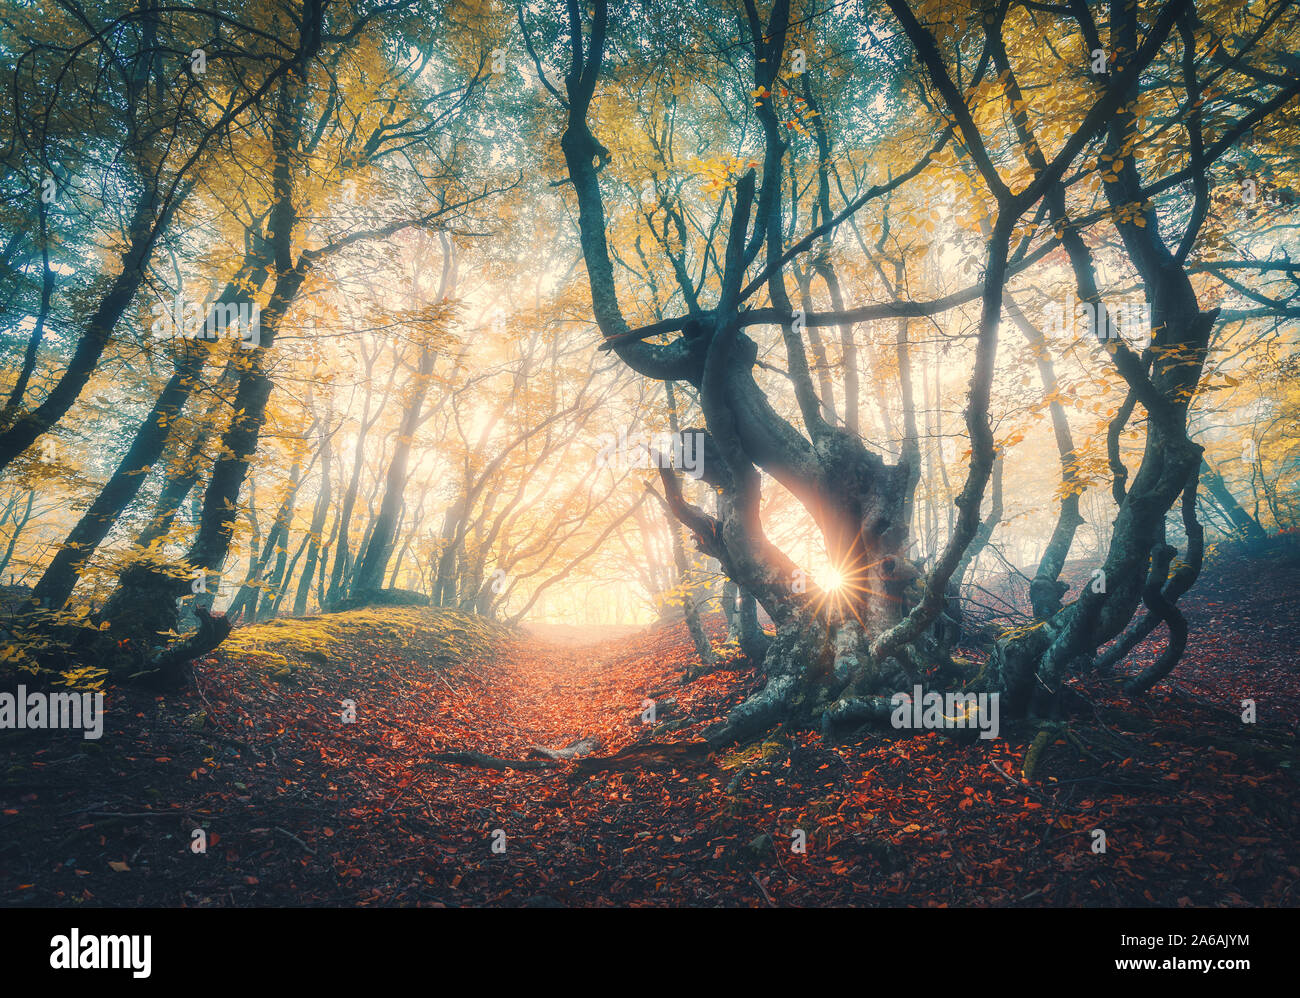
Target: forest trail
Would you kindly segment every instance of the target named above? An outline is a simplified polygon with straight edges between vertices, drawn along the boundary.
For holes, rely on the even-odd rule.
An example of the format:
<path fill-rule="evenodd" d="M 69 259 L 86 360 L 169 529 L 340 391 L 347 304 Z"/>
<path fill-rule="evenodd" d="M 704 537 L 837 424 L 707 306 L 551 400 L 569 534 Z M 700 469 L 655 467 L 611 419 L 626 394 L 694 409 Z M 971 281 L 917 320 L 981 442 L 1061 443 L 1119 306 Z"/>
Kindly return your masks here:
<path fill-rule="evenodd" d="M 681 683 L 695 656 L 683 626 L 663 627 L 587 647 L 552 641 L 439 611 L 385 608 L 241 628 L 221 650 L 198 665 L 196 686 L 181 693 L 114 692 L 102 740 L 68 737 L 38 751 L 0 754 L 0 895 L 7 904 L 165 905 L 304 904 L 416 905 L 803 904 L 1184 905 L 1294 904 L 1300 875 L 1300 760 L 1293 731 L 1269 722 L 1245 730 L 1230 711 L 1233 698 L 1251 689 L 1266 721 L 1297 690 L 1297 665 L 1266 642 L 1247 647 L 1213 625 L 1221 602 L 1285 627 L 1267 596 L 1295 583 L 1295 563 L 1274 563 L 1269 581 L 1247 562 L 1210 577 L 1218 589 L 1196 595 L 1194 641 L 1177 684 L 1134 706 L 1105 683 L 1082 688 L 1094 710 L 1045 740 L 1029 779 L 1023 775 L 1033 728 L 974 745 L 955 745 L 934 732 L 901 739 L 873 734 L 847 744 L 827 744 L 815 732 L 775 733 L 765 742 L 679 764 L 586 772 L 570 761 L 542 769 L 495 769 L 437 761 L 446 752 L 474 752 L 525 760 L 534 745 L 557 749 L 583 737 L 599 742 L 591 758 L 606 759 L 643 742 L 688 744 L 756 685 L 752 671 L 724 669 Z M 655 695 L 655 725 L 642 723 L 643 703 Z M 1106 832 L 1107 852 L 1093 852 L 1094 829 Z M 192 850 L 201 828 L 207 851 Z M 1221 690 L 1214 703 L 1197 690 Z"/>

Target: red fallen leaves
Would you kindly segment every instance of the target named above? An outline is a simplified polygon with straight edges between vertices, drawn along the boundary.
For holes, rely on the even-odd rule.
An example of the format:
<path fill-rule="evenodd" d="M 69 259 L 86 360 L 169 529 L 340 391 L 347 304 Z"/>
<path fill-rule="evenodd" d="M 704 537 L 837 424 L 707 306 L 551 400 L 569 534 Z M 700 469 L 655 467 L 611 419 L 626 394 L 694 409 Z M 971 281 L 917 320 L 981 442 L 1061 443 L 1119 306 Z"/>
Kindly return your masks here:
<path fill-rule="evenodd" d="M 96 901 L 109 904 L 224 904 L 509 905 L 540 898 L 567 904 L 1211 905 L 1296 903 L 1300 856 L 1296 781 L 1275 755 L 1242 745 L 1247 732 L 1226 729 L 1224 706 L 1247 687 L 1263 706 L 1296 688 L 1295 655 L 1229 668 L 1208 660 L 1195 639 L 1176 676 L 1215 677 L 1212 701 L 1159 686 L 1147 703 L 1133 705 L 1105 680 L 1077 687 L 1105 718 L 1104 733 L 1083 716 L 1071 727 L 1093 756 L 1060 739 L 1045 749 L 1032 783 L 1020 780 L 1026 745 L 995 741 L 961 747 L 933 733 L 831 746 L 815 732 L 784 732 L 787 750 L 725 792 L 736 771 L 714 761 L 685 761 L 675 769 L 577 774 L 574 769 L 497 771 L 429 764 L 437 752 L 466 750 L 523 759 L 530 745 L 564 746 L 580 736 L 597 738 L 606 757 L 653 734 L 639 723 L 643 700 L 660 689 L 692 723 L 655 739 L 686 744 L 761 682 L 753 671 L 715 671 L 683 686 L 674 682 L 695 657 L 683 627 L 650 630 L 590 648 L 511 640 L 486 657 L 436 667 L 417 643 L 361 634 L 348 638 L 331 662 L 286 685 L 233 656 L 217 655 L 197 669 L 202 689 L 151 704 L 104 744 L 108 758 L 60 761 L 68 785 L 21 809 L 6 807 L 3 833 L 18 830 L 31 867 L 0 871 L 0 897 L 15 903 L 59 905 L 86 889 L 61 863 L 74 855 L 81 869 L 104 870 L 92 859 L 136 855 L 149 877 L 92 875 Z M 168 819 L 100 825 L 74 809 L 79 806 L 108 811 L 175 811 Z M 188 830 L 201 822 L 226 849 L 197 858 L 186 850 Z M 201 708 L 209 713 L 201 733 L 185 732 L 176 721 Z M 356 724 L 340 722 L 345 699 L 358 704 Z M 55 857 L 52 845 L 80 830 L 87 832 Z M 1092 853 L 1093 829 L 1106 832 L 1107 852 Z M 795 829 L 806 833 L 806 852 L 792 852 Z M 504 832 L 505 854 L 490 851 L 496 830 Z M 1244 595 L 1241 581 L 1229 578 L 1221 586 Z"/>

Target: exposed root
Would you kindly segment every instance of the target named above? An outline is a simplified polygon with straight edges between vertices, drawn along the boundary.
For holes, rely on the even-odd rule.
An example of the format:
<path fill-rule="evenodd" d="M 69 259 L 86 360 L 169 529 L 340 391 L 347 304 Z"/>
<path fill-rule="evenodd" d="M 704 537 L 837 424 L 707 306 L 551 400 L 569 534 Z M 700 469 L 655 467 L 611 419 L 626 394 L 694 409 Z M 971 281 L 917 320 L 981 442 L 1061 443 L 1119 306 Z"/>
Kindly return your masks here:
<path fill-rule="evenodd" d="M 704 731 L 704 737 L 708 744 L 715 747 L 739 741 L 759 733 L 773 726 L 777 722 L 796 691 L 797 681 L 793 675 L 779 675 L 770 679 L 764 687 L 733 709 L 725 720 Z"/>
<path fill-rule="evenodd" d="M 598 772 L 671 769 L 706 759 L 712 754 L 712 746 L 704 741 L 676 743 L 636 745 L 630 746 L 610 756 L 581 759 L 575 762 L 574 776 Z"/>
<path fill-rule="evenodd" d="M 717 672 L 738 672 L 754 666 L 754 661 L 744 654 L 726 658 L 717 658 L 713 663 L 688 666 L 680 677 L 679 684 L 685 684 L 690 683 L 704 676 Z M 652 693 L 648 695 L 653 699 L 655 695 Z M 666 689 L 660 692 L 667 692 Z"/>
<path fill-rule="evenodd" d="M 834 729 L 851 725 L 858 726 L 870 723 L 876 724 L 887 723 L 896 708 L 891 698 L 881 697 L 853 697 L 839 700 L 824 711 L 821 720 L 821 729 L 824 736 L 830 734 Z"/>
<path fill-rule="evenodd" d="M 147 681 L 155 683 L 181 682 L 187 677 L 185 671 L 190 663 L 218 647 L 231 634 L 232 622 L 222 614 L 212 614 L 205 606 L 195 606 L 195 613 L 199 621 L 199 629 L 194 633 L 150 655 L 143 673 Z"/>
<path fill-rule="evenodd" d="M 563 749 L 555 750 L 532 746 L 529 756 L 544 755 L 540 758 L 512 759 L 492 756 L 474 751 L 460 751 L 440 753 L 428 758 L 430 763 L 455 764 L 497 770 L 536 770 L 556 768 L 570 762 L 574 763 L 573 775 L 607 771 L 650 770 L 671 768 L 708 758 L 713 748 L 705 741 L 664 744 L 632 745 L 610 756 L 582 758 L 583 750 L 592 751 L 596 746 L 594 739 L 582 739 Z"/>
<path fill-rule="evenodd" d="M 560 749 L 552 749 L 537 745 L 530 746 L 528 757 L 549 759 L 554 761 L 569 760 L 589 755 L 601 746 L 595 738 L 581 738 Z"/>

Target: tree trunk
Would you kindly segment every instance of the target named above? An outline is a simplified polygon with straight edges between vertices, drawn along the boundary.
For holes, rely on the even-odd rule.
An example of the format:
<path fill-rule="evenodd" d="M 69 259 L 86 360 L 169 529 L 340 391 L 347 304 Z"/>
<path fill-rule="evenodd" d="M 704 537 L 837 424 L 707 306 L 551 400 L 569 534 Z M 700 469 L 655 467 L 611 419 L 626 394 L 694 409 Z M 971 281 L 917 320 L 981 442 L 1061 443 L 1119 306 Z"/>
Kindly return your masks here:
<path fill-rule="evenodd" d="M 195 386 L 206 357 L 206 346 L 182 342 L 182 361 L 138 429 L 126 453 L 89 508 L 70 532 L 33 591 L 33 598 L 38 604 L 58 610 L 68 601 L 84 567 L 129 504 L 134 500 L 150 470 L 161 454 L 172 423 L 178 416 Z"/>
<path fill-rule="evenodd" d="M 1031 603 L 1035 619 L 1044 620 L 1060 610 L 1062 598 L 1068 587 L 1059 582 L 1059 578 L 1078 528 L 1085 521 L 1080 512 L 1080 496 L 1084 488 L 1079 485 L 1075 464 L 1076 458 L 1071 430 L 1064 408 L 1057 398 L 1059 387 L 1045 338 L 1040 330 L 1028 321 L 1014 299 L 1007 297 L 1007 311 L 1034 351 L 1044 395 L 1051 400 L 1048 405 L 1061 465 L 1062 495 L 1056 525 L 1040 559 L 1030 590 Z"/>
<path fill-rule="evenodd" d="M 184 192 L 173 198 L 156 217 L 157 197 L 153 188 L 139 201 L 129 227 L 129 244 L 121 259 L 121 268 L 86 325 L 66 370 L 40 404 L 0 431 L 0 472 L 67 413 L 81 393 L 109 342 L 114 329 L 142 283 L 158 234 L 167 227 L 188 190 L 187 186 Z"/>
<path fill-rule="evenodd" d="M 402 415 L 393 456 L 389 464 L 381 507 L 353 578 L 351 589 L 353 595 L 382 589 L 385 568 L 393 550 L 398 524 L 398 518 L 408 474 L 409 456 L 434 367 L 435 353 L 427 347 L 422 350 L 413 383 L 409 387 L 410 395 Z"/>
<path fill-rule="evenodd" d="M 1259 543 L 1267 539 L 1267 534 L 1257 519 L 1244 509 L 1229 490 L 1226 483 L 1216 470 L 1202 458 L 1201 467 L 1201 480 L 1207 490 L 1231 521 L 1235 532 L 1250 543 Z"/>
<path fill-rule="evenodd" d="M 687 627 L 701 662 L 706 665 L 712 665 L 716 659 L 710 640 L 702 624 L 698 607 L 689 587 L 689 565 L 682 539 L 680 525 L 670 517 L 668 525 L 676 574 L 676 585 L 683 590 L 681 605 Z M 670 431 L 675 439 L 680 432 L 675 393 L 671 382 L 665 382 L 665 388 Z"/>
<path fill-rule="evenodd" d="M 332 487 L 331 470 L 332 448 L 331 444 L 332 436 L 329 426 L 329 416 L 327 411 L 321 450 L 322 465 L 320 489 L 309 529 L 309 539 L 306 562 L 297 588 L 293 610 L 293 616 L 305 616 L 312 581 L 318 561 L 321 557 L 323 532 L 330 505 Z"/>
<path fill-rule="evenodd" d="M 52 609 L 60 609 L 71 595 L 82 569 L 140 490 L 150 470 L 162 454 L 180 415 L 198 383 L 208 356 L 208 346 L 182 338 L 178 343 L 179 361 L 176 369 L 138 429 L 127 451 L 93 503 L 67 537 L 34 591 L 33 599 Z M 264 252 L 250 251 L 235 275 L 215 302 L 214 306 L 250 301 L 250 283 L 253 290 L 259 289 L 266 280 L 270 261 Z M 227 319 L 229 313 L 223 310 L 215 314 Z M 168 525 L 175 507 L 165 516 Z M 218 337 L 224 330 L 213 329 Z"/>

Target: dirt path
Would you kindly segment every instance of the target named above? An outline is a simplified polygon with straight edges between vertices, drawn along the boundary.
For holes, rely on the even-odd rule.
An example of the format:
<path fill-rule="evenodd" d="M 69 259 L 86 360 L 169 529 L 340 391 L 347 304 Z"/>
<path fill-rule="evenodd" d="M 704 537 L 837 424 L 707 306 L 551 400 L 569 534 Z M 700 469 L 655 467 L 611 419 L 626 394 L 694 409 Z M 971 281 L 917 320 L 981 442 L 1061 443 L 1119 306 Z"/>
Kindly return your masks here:
<path fill-rule="evenodd" d="M 606 823 L 581 816 L 574 800 L 608 779 L 574 788 L 563 771 L 494 771 L 427 761 L 441 752 L 469 750 L 522 759 L 533 745 L 561 747 L 582 736 L 598 739 L 601 754 L 614 752 L 649 734 L 640 717 L 646 694 L 675 680 L 691 654 L 683 635 L 669 634 L 579 648 L 531 638 L 500 643 L 493 655 L 444 666 L 418 642 L 395 649 L 394 633 L 372 637 L 363 631 L 331 647 L 331 662 L 281 678 L 256 669 L 239 653 L 220 654 L 198 669 L 195 689 L 162 697 L 126 692 L 110 705 L 106 735 L 99 744 L 64 738 L 51 747 L 28 749 L 30 784 L 9 783 L 17 799 L 1 821 L 19 831 L 0 855 L 0 890 L 8 903 L 54 904 L 78 897 L 89 903 L 159 904 L 426 903 L 544 903 L 558 863 L 598 871 L 608 863 L 610 849 L 591 830 Z M 189 849 L 195 828 L 206 832 L 206 854 Z M 696 703 L 709 692 L 707 682 L 690 691 Z M 351 702 L 356 721 L 342 720 Z"/>

